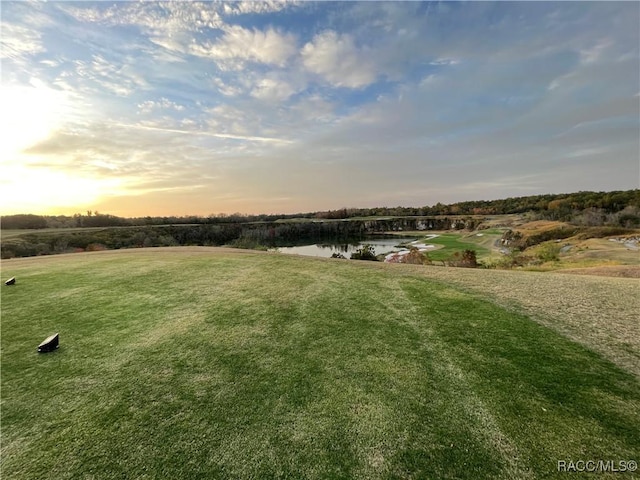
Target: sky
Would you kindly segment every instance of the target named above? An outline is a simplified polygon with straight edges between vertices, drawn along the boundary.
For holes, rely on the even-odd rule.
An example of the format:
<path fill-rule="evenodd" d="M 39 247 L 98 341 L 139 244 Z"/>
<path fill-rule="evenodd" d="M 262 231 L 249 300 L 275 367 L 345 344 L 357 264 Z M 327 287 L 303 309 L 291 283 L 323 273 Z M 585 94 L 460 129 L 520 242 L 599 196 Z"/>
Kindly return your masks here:
<path fill-rule="evenodd" d="M 416 206 L 541 194 L 634 189 L 640 187 L 640 2 L 157 2 L 1 2 L 0 171 L 0 213 L 70 214 L 92 210 L 119 216 L 206 215 L 221 213 L 295 213 L 351 207 Z"/>

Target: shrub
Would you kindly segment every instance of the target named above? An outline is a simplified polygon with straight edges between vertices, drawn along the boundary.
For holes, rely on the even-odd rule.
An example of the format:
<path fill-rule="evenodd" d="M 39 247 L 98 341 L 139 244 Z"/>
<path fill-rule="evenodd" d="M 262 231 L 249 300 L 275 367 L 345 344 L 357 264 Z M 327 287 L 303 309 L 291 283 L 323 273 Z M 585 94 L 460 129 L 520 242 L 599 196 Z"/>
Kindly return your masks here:
<path fill-rule="evenodd" d="M 523 254 L 519 251 L 512 251 L 509 255 L 505 255 L 499 259 L 484 265 L 485 268 L 510 269 L 512 268 L 523 267 L 537 266 L 542 264 L 542 262 L 539 258 Z"/>
<path fill-rule="evenodd" d="M 544 262 L 553 261 L 559 261 L 559 255 L 561 250 L 561 246 L 556 243 L 547 243 L 542 245 L 537 254 L 537 257 Z"/>
<path fill-rule="evenodd" d="M 378 261 L 376 256 L 374 247 L 368 244 L 365 244 L 355 252 L 351 254 L 350 259 L 356 260 Z"/>
<path fill-rule="evenodd" d="M 462 257 L 462 262 L 464 267 L 475 268 L 478 266 L 477 257 L 475 250 L 472 250 L 468 249 L 463 252 Z"/>
<path fill-rule="evenodd" d="M 399 262 L 403 263 L 421 265 L 427 265 L 432 263 L 428 256 L 428 254 L 419 250 L 419 249 L 415 247 L 411 247 L 409 253 L 401 258 Z"/>
<path fill-rule="evenodd" d="M 475 250 L 465 250 L 462 252 L 456 252 L 451 256 L 447 262 L 447 265 L 457 267 L 474 268 L 478 267 L 477 257 Z"/>

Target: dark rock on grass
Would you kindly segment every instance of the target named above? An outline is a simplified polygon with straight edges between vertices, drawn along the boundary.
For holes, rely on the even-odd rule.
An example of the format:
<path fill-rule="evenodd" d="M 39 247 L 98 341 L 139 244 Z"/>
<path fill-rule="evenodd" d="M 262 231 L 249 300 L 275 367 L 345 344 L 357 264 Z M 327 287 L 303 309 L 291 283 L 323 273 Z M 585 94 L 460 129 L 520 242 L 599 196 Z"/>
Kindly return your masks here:
<path fill-rule="evenodd" d="M 38 347 L 38 352 L 43 353 L 50 352 L 58 348 L 59 344 L 59 333 L 55 333 L 44 340 Z"/>

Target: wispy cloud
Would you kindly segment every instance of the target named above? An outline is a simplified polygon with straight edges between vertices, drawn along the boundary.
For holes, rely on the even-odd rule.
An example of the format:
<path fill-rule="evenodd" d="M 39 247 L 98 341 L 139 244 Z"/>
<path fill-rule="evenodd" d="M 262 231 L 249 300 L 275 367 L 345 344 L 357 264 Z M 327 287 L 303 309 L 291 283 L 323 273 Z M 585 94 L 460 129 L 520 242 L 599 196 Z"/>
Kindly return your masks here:
<path fill-rule="evenodd" d="M 206 136 L 217 138 L 220 138 L 255 142 L 262 142 L 278 144 L 289 144 L 293 142 L 285 139 L 254 136 L 228 134 L 203 131 L 187 130 L 174 129 L 136 124 L 114 124 L 114 126 L 126 128 L 146 130 L 169 133 L 173 133 L 185 135 Z"/>
<path fill-rule="evenodd" d="M 224 33 L 220 39 L 213 43 L 207 42 L 203 44 L 193 43 L 188 48 L 189 53 L 213 59 L 224 69 L 241 69 L 247 61 L 274 65 L 282 67 L 289 58 L 297 52 L 295 36 L 288 34 L 284 34 L 270 28 L 264 31 L 256 29 L 249 30 L 239 26 L 223 26 Z"/>
<path fill-rule="evenodd" d="M 358 48 L 349 34 L 339 34 L 333 31 L 328 31 L 316 35 L 313 40 L 304 46 L 301 53 L 305 67 L 310 71 L 323 77 L 334 86 L 356 88 L 365 86 L 374 82 L 377 76 L 374 62 L 370 59 L 371 53 L 364 47 Z"/>
<path fill-rule="evenodd" d="M 24 56 L 31 56 L 46 51 L 42 43 L 41 36 L 38 32 L 23 26 L 2 22 L 1 26 L 2 32 L 0 36 L 0 58 L 5 59 L 17 59 Z"/>

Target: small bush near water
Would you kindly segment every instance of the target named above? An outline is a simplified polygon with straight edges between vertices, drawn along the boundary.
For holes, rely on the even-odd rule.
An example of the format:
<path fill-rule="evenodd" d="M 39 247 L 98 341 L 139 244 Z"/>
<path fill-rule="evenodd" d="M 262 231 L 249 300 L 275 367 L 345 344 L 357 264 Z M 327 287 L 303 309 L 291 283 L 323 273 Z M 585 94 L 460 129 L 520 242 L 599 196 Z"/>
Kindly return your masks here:
<path fill-rule="evenodd" d="M 355 252 L 351 254 L 350 259 L 355 260 L 378 261 L 377 256 L 376 258 L 375 250 L 373 246 L 368 244 L 365 244 Z"/>

